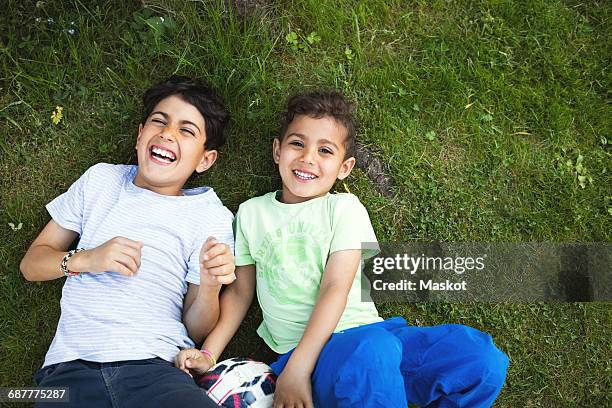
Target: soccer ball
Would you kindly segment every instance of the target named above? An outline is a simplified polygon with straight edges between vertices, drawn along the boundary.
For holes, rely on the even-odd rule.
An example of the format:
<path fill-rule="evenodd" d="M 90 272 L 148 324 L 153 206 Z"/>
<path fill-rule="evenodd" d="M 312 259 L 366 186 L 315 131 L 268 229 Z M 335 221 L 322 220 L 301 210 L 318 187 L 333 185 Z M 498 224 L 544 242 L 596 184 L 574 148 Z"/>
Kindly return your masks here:
<path fill-rule="evenodd" d="M 198 382 L 199 386 L 205 389 L 208 396 L 219 406 L 230 408 L 272 408 L 275 386 L 275 377 L 269 366 L 261 362 L 257 362 L 247 358 L 231 358 L 218 363 L 202 376 Z"/>

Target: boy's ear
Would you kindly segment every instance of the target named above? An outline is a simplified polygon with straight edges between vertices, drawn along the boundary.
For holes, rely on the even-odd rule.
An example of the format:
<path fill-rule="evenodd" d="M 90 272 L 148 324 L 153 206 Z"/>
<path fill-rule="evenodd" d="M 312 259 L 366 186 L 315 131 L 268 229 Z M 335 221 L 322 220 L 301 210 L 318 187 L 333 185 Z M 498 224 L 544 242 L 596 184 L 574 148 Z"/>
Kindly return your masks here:
<path fill-rule="evenodd" d="M 140 123 L 138 128 L 138 132 L 135 146 L 136 151 L 138 148 L 138 144 L 140 140 L 143 127 L 143 125 L 144 124 Z"/>
<path fill-rule="evenodd" d="M 350 172 L 351 172 L 355 165 L 356 161 L 355 157 L 350 157 L 343 162 L 340 168 L 340 170 L 337 179 L 342 180 L 349 176 Z"/>
<path fill-rule="evenodd" d="M 280 158 L 280 147 L 281 143 L 279 138 L 275 138 L 273 141 L 273 159 L 276 164 L 279 164 Z"/>
<path fill-rule="evenodd" d="M 218 156 L 218 151 L 216 150 L 205 150 L 201 160 L 198 164 L 195 170 L 197 173 L 201 173 L 208 169 L 213 165 L 216 160 Z"/>

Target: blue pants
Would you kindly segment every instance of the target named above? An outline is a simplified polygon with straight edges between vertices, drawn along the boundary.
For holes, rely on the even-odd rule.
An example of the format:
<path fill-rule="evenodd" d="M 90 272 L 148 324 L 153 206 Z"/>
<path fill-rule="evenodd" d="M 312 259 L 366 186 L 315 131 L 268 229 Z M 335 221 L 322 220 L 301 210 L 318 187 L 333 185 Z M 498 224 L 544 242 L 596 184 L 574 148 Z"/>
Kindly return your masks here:
<path fill-rule="evenodd" d="M 432 327 L 420 327 L 408 326 L 403 318 L 395 317 L 382 322 L 353 328 L 333 334 L 321 352 L 312 376 L 312 392 L 315 406 L 324 408 L 347 407 L 392 407 L 407 408 L 408 402 L 421 406 L 478 408 L 491 406 L 501 390 L 509 363 L 508 357 L 497 348 L 489 335 L 467 326 L 451 324 Z M 271 366 L 276 375 L 280 375 L 293 350 L 280 356 Z"/>
<path fill-rule="evenodd" d="M 105 363 L 97 363 L 78 360 L 51 365 L 37 371 L 34 378 L 39 387 L 55 387 L 64 386 L 69 387 L 69 403 L 37 403 L 36 407 L 56 406 L 61 408 L 76 407 L 80 408 L 117 407 L 189 407 L 210 408 L 218 406 L 196 385 L 193 379 L 169 362 L 159 358 Z"/>

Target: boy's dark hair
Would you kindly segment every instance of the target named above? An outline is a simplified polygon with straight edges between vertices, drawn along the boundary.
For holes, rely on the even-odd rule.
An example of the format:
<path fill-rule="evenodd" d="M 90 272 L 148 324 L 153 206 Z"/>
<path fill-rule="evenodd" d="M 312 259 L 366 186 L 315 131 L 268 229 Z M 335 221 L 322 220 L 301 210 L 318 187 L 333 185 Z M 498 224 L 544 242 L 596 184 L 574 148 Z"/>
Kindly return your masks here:
<path fill-rule="evenodd" d="M 155 106 L 164 98 L 174 95 L 178 95 L 185 101 L 196 107 L 203 117 L 205 121 L 205 129 L 206 135 L 205 148 L 209 150 L 217 149 L 225 143 L 226 139 L 224 132 L 226 126 L 229 121 L 229 113 L 223 100 L 216 93 L 209 84 L 201 80 L 195 80 L 181 76 L 172 76 L 166 80 L 153 86 L 146 91 L 143 96 L 143 100 L 144 110 L 142 123 L 144 123 L 152 112 Z"/>
<path fill-rule="evenodd" d="M 282 115 L 282 126 L 280 134 L 281 142 L 291 122 L 299 115 L 305 115 L 317 119 L 327 116 L 332 118 L 346 129 L 346 137 L 344 142 L 345 152 L 345 159 L 355 155 L 356 143 L 356 127 L 353 115 L 353 108 L 351 103 L 339 92 L 335 90 L 318 90 L 310 92 L 298 94 L 293 96 L 288 100 L 286 110 Z"/>

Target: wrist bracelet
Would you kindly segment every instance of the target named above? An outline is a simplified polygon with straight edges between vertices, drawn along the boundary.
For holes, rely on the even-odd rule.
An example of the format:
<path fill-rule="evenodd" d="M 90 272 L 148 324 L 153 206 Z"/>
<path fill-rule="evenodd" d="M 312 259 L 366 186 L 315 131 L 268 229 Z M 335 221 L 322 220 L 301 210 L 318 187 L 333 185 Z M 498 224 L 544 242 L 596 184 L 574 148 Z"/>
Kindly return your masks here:
<path fill-rule="evenodd" d="M 82 248 L 78 248 L 68 252 L 63 258 L 61 262 L 60 269 L 62 272 L 66 277 L 77 276 L 81 273 L 77 272 L 69 271 L 67 267 L 67 263 L 70 258 L 76 253 L 85 250 Z"/>
<path fill-rule="evenodd" d="M 207 349 L 203 349 L 199 351 L 206 356 L 211 362 L 213 366 L 216 365 L 216 360 L 212 353 L 208 350 Z"/>

